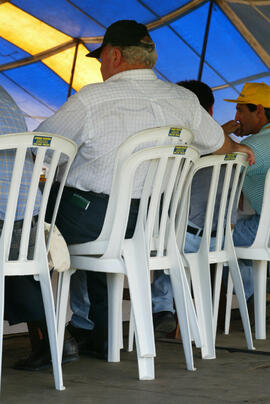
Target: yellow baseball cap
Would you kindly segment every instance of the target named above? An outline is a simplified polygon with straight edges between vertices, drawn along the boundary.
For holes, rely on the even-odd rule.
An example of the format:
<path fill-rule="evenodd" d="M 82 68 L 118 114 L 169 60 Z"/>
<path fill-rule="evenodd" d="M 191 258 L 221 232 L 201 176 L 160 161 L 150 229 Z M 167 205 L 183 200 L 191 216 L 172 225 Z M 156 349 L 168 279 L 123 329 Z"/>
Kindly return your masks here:
<path fill-rule="evenodd" d="M 224 99 L 224 101 L 232 102 L 240 104 L 248 104 L 261 105 L 265 108 L 270 108 L 270 86 L 264 83 L 245 83 L 245 84 L 242 90 L 237 99 L 234 100 L 230 99 Z"/>

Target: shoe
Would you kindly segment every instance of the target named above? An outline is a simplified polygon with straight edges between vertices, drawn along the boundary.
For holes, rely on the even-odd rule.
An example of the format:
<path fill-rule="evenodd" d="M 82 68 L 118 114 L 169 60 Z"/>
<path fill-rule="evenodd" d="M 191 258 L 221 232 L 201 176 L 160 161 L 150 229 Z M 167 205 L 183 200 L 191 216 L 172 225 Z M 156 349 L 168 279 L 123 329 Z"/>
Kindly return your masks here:
<path fill-rule="evenodd" d="M 108 331 L 107 329 L 99 328 L 95 327 L 92 331 L 91 335 L 89 338 L 79 345 L 79 351 L 81 355 L 85 355 L 93 357 L 100 359 L 107 360 L 108 358 Z"/>
<path fill-rule="evenodd" d="M 78 345 L 79 355 L 85 355 L 107 360 L 108 356 L 108 330 L 104 328 L 98 328 L 96 327 L 92 330 L 87 330 L 79 328 L 73 326 L 71 322 L 69 322 L 66 327 L 69 333 L 75 338 Z"/>
<path fill-rule="evenodd" d="M 14 364 L 13 368 L 17 370 L 37 371 L 47 369 L 51 366 L 51 355 L 49 346 L 46 342 L 42 342 L 40 347 L 37 351 L 31 352 L 29 356 L 25 359 L 19 360 Z M 68 363 L 79 359 L 78 347 L 76 341 L 73 337 L 71 337 L 64 341 L 63 349 L 62 364 Z"/>
<path fill-rule="evenodd" d="M 176 329 L 176 321 L 173 313 L 169 311 L 160 311 L 162 312 L 153 313 L 153 320 L 155 335 L 163 335 L 163 336 L 172 332 Z"/>

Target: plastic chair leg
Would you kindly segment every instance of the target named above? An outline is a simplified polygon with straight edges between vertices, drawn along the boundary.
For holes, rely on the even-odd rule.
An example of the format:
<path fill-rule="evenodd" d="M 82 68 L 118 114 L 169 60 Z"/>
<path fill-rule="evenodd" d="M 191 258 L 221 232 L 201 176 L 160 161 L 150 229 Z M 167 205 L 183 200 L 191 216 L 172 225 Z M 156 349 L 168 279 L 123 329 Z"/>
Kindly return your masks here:
<path fill-rule="evenodd" d="M 129 329 L 128 344 L 128 352 L 132 352 L 133 351 L 134 341 L 134 335 L 135 331 L 134 326 L 134 318 L 132 309 L 132 305 L 131 304 L 130 313 Z"/>
<path fill-rule="evenodd" d="M 237 296 L 239 307 L 246 339 L 247 343 L 248 349 L 252 350 L 255 349 L 253 343 L 251 331 L 249 318 L 247 306 L 244 291 L 242 280 L 238 264 L 236 257 L 234 261 L 234 259 L 232 259 L 228 262 L 229 266 L 229 270 L 232 278 L 234 289 Z"/>
<path fill-rule="evenodd" d="M 266 291 L 267 269 L 267 261 L 253 261 L 254 290 L 254 304 L 255 326 L 255 339 L 266 339 Z"/>
<path fill-rule="evenodd" d="M 138 361 L 139 379 L 142 380 L 153 380 L 155 379 L 154 364 L 154 358 L 152 357 L 146 358 L 148 357 L 138 357 Z"/>
<path fill-rule="evenodd" d="M 196 370 L 194 366 L 193 355 L 190 330 L 188 310 L 186 298 L 186 293 L 189 293 L 189 289 L 184 290 L 184 285 L 183 274 L 179 267 L 172 267 L 170 270 L 170 277 L 174 295 L 175 303 L 177 311 L 179 323 L 182 339 L 186 361 L 187 369 L 192 371 Z"/>
<path fill-rule="evenodd" d="M 108 333 L 108 362 L 120 362 L 120 350 L 122 338 L 121 331 L 122 333 L 122 300 L 123 296 L 124 274 L 107 273 L 108 297 L 108 304 L 109 314 L 108 322 L 109 320 Z"/>
<path fill-rule="evenodd" d="M 39 276 L 40 283 L 43 300 L 44 307 L 49 338 L 53 369 L 56 390 L 64 390 L 65 388 L 63 384 L 62 372 L 61 363 L 61 358 L 59 353 L 57 333 L 56 327 L 55 310 L 52 291 L 50 278 L 48 270 L 42 272 Z"/>
<path fill-rule="evenodd" d="M 201 348 L 202 346 L 201 338 L 198 321 L 195 309 L 193 300 L 191 296 L 190 289 L 190 285 L 189 280 L 185 278 L 187 277 L 185 275 L 186 271 L 182 271 L 183 287 L 184 291 L 185 289 L 185 294 L 189 319 L 190 329 L 191 341 L 195 340 L 194 341 L 197 348 Z"/>
<path fill-rule="evenodd" d="M 0 285 L 0 392 L 1 390 L 1 386 L 2 366 L 2 362 L 3 344 L 3 338 L 4 318 L 4 292 L 5 280 L 4 276 L 1 276 Z"/>
<path fill-rule="evenodd" d="M 215 276 L 213 292 L 213 321 L 214 333 L 214 337 L 216 337 L 217 327 L 218 315 L 219 309 L 220 295 L 222 279 L 223 267 L 223 263 L 217 263 L 215 269 Z"/>
<path fill-rule="evenodd" d="M 231 314 L 232 303 L 233 295 L 233 284 L 231 276 L 228 273 L 228 283 L 227 288 L 226 301 L 225 328 L 225 334 L 228 335 L 229 333 L 230 324 Z"/>
<path fill-rule="evenodd" d="M 199 263 L 199 258 L 197 254 L 187 254 L 190 265 L 191 277 L 195 304 L 200 332 L 202 345 L 201 352 L 203 359 L 215 359 L 216 356 L 215 351 L 215 342 L 213 321 L 212 295 L 211 290 L 210 269 L 208 264 L 208 258 L 201 257 Z"/>
<path fill-rule="evenodd" d="M 154 361 L 150 361 L 150 358 L 155 358 L 155 347 L 152 314 L 152 308 L 150 282 L 150 274 L 147 263 L 147 256 L 144 252 L 144 248 L 145 244 L 138 241 L 138 244 L 135 249 L 134 243 L 130 243 L 127 239 L 125 243 L 124 255 L 129 285 L 130 295 L 133 313 L 134 314 L 136 345 L 138 361 L 142 358 L 147 358 L 146 362 L 150 364 L 142 368 L 139 364 L 139 373 L 141 368 L 149 372 L 149 379 L 152 379 L 154 374 Z M 139 378 L 147 379 L 148 378 L 146 374 L 139 374 Z M 142 253 L 137 254 L 137 250 Z"/>
<path fill-rule="evenodd" d="M 62 357 L 63 347 L 65 328 L 66 317 L 68 302 L 69 293 L 70 285 L 70 279 L 71 275 L 74 271 L 70 270 L 66 270 L 68 271 L 58 273 L 57 297 L 56 308 L 56 317 L 57 329 L 58 341 L 59 351 L 60 357 Z"/>

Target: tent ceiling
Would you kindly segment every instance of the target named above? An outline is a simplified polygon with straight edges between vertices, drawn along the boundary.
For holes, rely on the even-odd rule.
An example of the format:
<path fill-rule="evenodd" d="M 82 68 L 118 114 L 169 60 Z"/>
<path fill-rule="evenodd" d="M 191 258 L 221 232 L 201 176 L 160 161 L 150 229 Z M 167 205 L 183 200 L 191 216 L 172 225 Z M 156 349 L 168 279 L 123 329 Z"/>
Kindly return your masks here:
<path fill-rule="evenodd" d="M 102 0 L 44 0 L 40 2 L 33 0 L 0 0 L 0 82 L 12 95 L 26 114 L 36 118 L 34 123 L 29 121 L 31 127 L 35 126 L 42 117 L 48 116 L 65 102 L 68 95 L 89 83 L 101 81 L 98 61 L 85 57 L 85 53 L 94 49 L 101 41 L 107 26 L 118 19 L 135 19 L 147 25 L 157 46 L 158 60 L 155 70 L 160 78 L 174 82 L 186 79 L 196 79 L 198 75 L 210 5 L 210 1 L 196 0 L 174 0 L 158 2 L 154 0 Z M 222 122 L 233 117 L 233 105 L 223 102 L 224 98 L 236 97 L 244 81 L 263 81 L 270 84 L 270 0 L 214 0 L 209 27 L 201 78 L 215 90 L 215 116 L 218 121 Z"/>

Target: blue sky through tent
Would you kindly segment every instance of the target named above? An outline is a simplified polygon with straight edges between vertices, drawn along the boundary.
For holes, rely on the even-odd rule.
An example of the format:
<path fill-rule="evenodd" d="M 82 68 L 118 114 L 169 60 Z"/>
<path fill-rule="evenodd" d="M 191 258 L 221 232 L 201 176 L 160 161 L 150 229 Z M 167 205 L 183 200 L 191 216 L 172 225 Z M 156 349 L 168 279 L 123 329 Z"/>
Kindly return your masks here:
<path fill-rule="evenodd" d="M 188 47 L 182 41 L 170 28 L 166 26 L 152 30 L 151 32 L 151 36 L 156 44 L 156 47 L 158 55 L 158 59 L 155 67 L 170 81 L 175 82 L 181 80 L 197 77 L 199 62 L 199 57 Z"/>
<path fill-rule="evenodd" d="M 172 12 L 180 7 L 184 5 L 189 2 L 186 0 L 179 0 L 160 1 L 152 0 L 143 0 L 143 2 L 142 3 L 146 5 L 156 13 L 157 15 L 162 16 Z"/>
<path fill-rule="evenodd" d="M 65 0 L 42 0 L 42 5 L 39 1 L 33 0 L 13 0 L 11 3 L 41 20 L 72 37 L 99 36 L 104 34 L 104 28 L 99 25 L 70 4 Z M 81 1 L 77 3 L 83 7 L 84 2 Z"/>
<path fill-rule="evenodd" d="M 67 97 L 68 89 L 68 85 L 57 75 L 48 68 L 41 62 L 37 62 L 30 65 L 24 66 L 7 71 L 6 75 L 14 81 L 20 83 L 20 86 L 30 93 L 36 98 L 43 101 L 42 102 L 50 108 L 55 110 L 61 107 L 62 104 L 66 101 Z"/>
<path fill-rule="evenodd" d="M 28 53 L 14 45 L 8 41 L 3 38 L 0 38 L 0 64 L 4 64 L 30 56 Z"/>
<path fill-rule="evenodd" d="M 257 10 L 253 8 L 249 8 L 242 4 L 231 4 L 231 8 L 235 11 L 246 24 L 248 26 L 251 33 L 256 36 L 256 38 L 264 47 L 267 52 L 270 53 L 270 45 L 269 34 L 267 42 L 265 39 L 265 32 L 269 32 L 269 20 L 268 20 L 255 11 Z M 257 6 L 257 9 L 263 13 L 270 20 L 270 5 L 267 6 Z M 254 14 L 256 14 L 257 21 L 254 25 Z"/>
<path fill-rule="evenodd" d="M 209 32 L 209 36 L 206 54 L 206 60 L 229 82 L 268 70 L 266 66 L 256 54 L 237 30 L 216 5 L 215 5 L 213 10 Z"/>
<path fill-rule="evenodd" d="M 155 16 L 136 0 L 130 0 L 126 1 L 118 0 L 104 0 L 100 1 L 92 0 L 88 0 L 87 2 L 83 0 L 72 0 L 72 3 L 83 9 L 86 12 L 103 25 L 107 27 L 111 24 L 117 20 L 126 19 L 134 19 L 145 24 L 153 20 L 155 20 Z"/>

